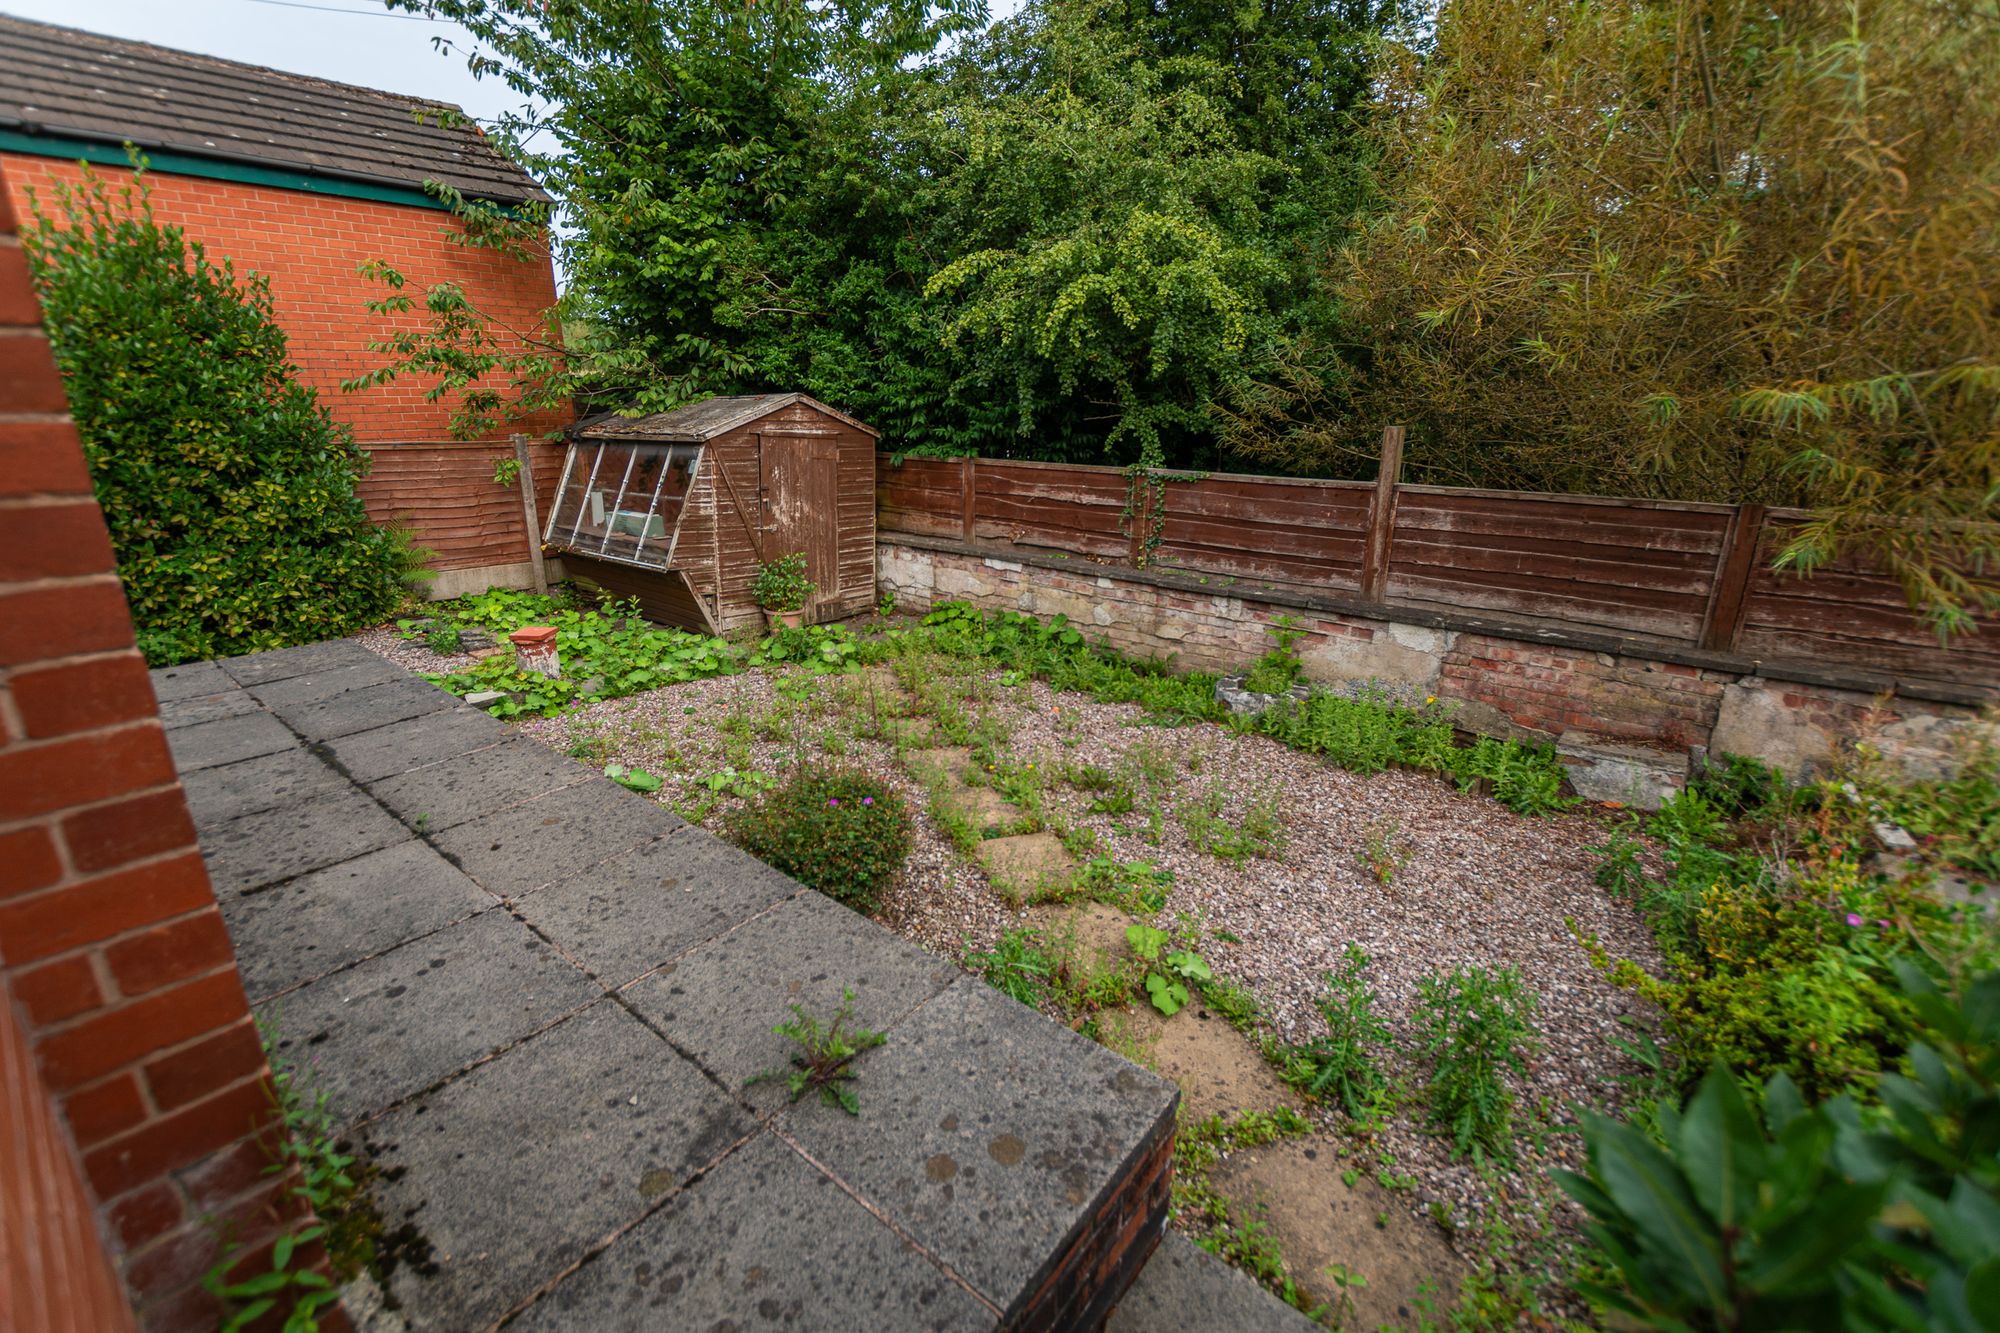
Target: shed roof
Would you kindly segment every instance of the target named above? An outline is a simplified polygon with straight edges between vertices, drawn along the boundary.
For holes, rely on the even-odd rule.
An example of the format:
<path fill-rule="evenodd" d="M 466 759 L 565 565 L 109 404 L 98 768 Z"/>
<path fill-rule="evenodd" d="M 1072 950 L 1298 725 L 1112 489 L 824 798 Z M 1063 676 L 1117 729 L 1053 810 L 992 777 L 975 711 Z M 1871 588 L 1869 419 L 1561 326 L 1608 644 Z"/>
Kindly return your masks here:
<path fill-rule="evenodd" d="M 879 439 L 880 432 L 806 394 L 792 393 L 715 397 L 671 411 L 633 418 L 607 414 L 582 422 L 575 433 L 587 439 L 631 439 L 680 443 L 705 442 L 789 406 L 801 403 Z"/>
<path fill-rule="evenodd" d="M 438 179 L 473 197 L 511 204 L 549 198 L 521 168 L 503 156 L 453 104 L 343 84 L 43 23 L 0 16 L 0 128 L 31 137 L 67 139 L 256 165 L 421 192 L 427 180 Z"/>

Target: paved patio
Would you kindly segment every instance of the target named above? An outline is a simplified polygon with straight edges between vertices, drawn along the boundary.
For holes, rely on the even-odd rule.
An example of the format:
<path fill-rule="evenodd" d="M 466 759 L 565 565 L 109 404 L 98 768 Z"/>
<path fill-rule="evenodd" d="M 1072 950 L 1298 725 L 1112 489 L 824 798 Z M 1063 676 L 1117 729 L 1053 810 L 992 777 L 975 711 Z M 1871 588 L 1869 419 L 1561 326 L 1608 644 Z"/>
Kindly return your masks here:
<path fill-rule="evenodd" d="M 892 1329 L 1092 1326 L 1159 1230 L 1176 1093 L 1170 1085 L 585 768 L 536 744 L 352 642 L 334 642 L 154 672 L 162 716 L 251 997 L 374 1159 L 382 1215 L 407 1241 L 386 1285 L 411 1327 L 559 1329 L 775 1327 Z M 858 1060 L 859 1117 L 746 1080 L 786 1061 L 791 1047 L 770 1031 L 793 1003 L 829 1015 L 850 986 L 860 1023 L 888 1032 L 888 1043 Z M 1234 1309 L 1229 1326 L 1281 1326 L 1297 1317 L 1207 1256 L 1178 1242 L 1148 1272 L 1116 1326 L 1163 1327 L 1143 1311 Z"/>

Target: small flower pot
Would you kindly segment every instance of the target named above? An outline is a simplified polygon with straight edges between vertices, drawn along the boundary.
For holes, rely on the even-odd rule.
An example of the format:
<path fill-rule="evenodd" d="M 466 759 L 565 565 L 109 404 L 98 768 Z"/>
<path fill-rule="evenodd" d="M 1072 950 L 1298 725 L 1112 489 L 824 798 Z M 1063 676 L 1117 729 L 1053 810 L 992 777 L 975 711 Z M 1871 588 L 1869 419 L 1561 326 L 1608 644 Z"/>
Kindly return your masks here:
<path fill-rule="evenodd" d="M 774 631 L 783 628 L 798 628 L 803 622 L 803 610 L 780 611 L 776 610 L 767 610 L 767 615 L 769 628 Z"/>

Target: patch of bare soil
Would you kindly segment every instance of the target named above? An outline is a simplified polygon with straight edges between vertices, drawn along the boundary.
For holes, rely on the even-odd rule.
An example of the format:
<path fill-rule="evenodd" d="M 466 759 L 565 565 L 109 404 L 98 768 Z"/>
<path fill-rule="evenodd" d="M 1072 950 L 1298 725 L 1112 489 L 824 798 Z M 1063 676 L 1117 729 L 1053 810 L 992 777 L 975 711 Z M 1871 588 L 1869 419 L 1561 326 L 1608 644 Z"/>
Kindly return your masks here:
<path fill-rule="evenodd" d="M 1135 1005 L 1123 1029 L 1146 1056 L 1150 1067 L 1182 1088 L 1184 1124 L 1218 1114 L 1233 1117 L 1249 1112 L 1272 1112 L 1281 1108 L 1302 1109 L 1301 1097 L 1284 1083 L 1250 1040 L 1198 1000 L 1167 1018 L 1146 1004 Z"/>
<path fill-rule="evenodd" d="M 1435 1227 L 1410 1215 L 1401 1200 L 1360 1171 L 1349 1180 L 1342 1175 L 1348 1168 L 1331 1139 L 1314 1136 L 1238 1151 L 1211 1172 L 1211 1180 L 1241 1215 L 1263 1224 L 1278 1243 L 1292 1277 L 1312 1305 L 1350 1304 L 1344 1312 L 1335 1307 L 1342 1329 L 1417 1328 L 1420 1313 L 1438 1314 L 1449 1308 L 1466 1267 Z M 1329 1273 L 1342 1273 L 1350 1279 L 1344 1290 Z"/>

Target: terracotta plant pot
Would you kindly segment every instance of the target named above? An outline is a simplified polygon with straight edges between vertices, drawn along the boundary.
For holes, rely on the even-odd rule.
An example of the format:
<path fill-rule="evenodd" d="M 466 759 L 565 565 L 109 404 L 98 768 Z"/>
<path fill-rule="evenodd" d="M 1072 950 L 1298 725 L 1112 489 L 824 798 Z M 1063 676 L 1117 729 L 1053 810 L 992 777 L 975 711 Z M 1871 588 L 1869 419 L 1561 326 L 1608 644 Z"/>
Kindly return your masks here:
<path fill-rule="evenodd" d="M 797 628 L 802 624 L 804 612 L 800 610 L 783 611 L 767 610 L 769 628 L 775 631 L 780 628 Z"/>

